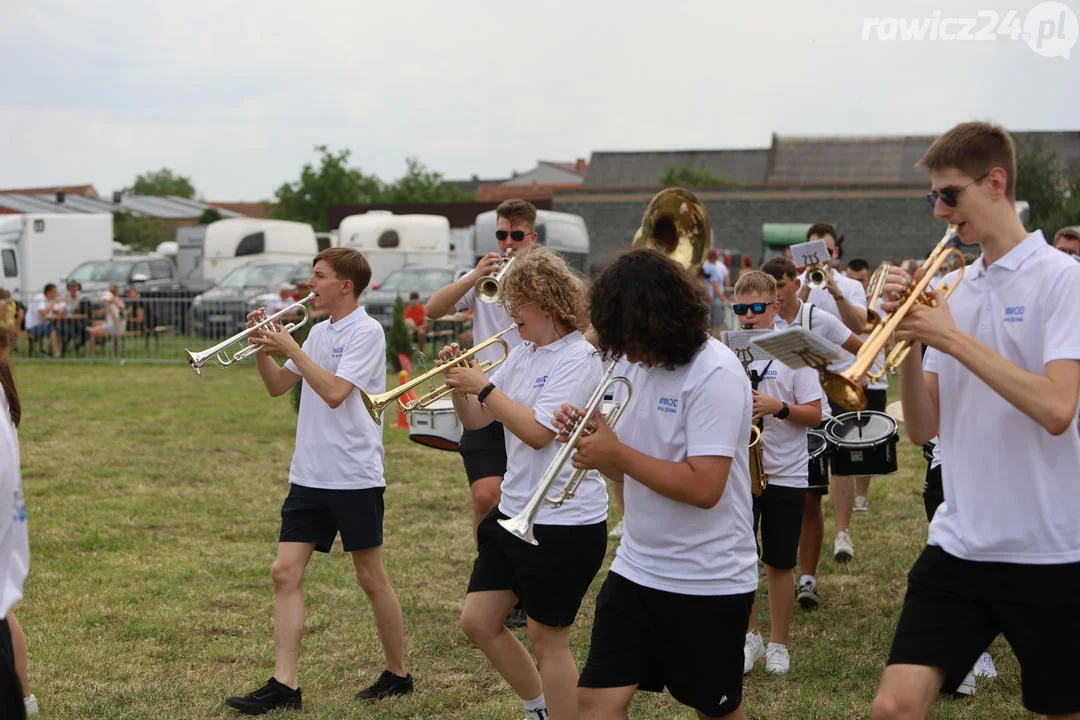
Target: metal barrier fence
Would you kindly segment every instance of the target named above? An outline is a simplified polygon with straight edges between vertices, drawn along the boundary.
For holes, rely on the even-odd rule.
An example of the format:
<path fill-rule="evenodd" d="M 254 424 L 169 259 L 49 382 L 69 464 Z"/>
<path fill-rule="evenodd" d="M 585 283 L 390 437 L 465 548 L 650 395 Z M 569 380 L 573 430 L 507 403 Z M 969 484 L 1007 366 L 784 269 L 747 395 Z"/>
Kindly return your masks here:
<path fill-rule="evenodd" d="M 107 318 L 105 309 L 98 305 L 87 313 L 55 318 L 46 325 L 24 329 L 14 339 L 13 356 L 21 361 L 70 362 L 114 362 L 186 363 L 184 349 L 201 350 L 243 329 L 247 308 L 241 307 L 225 312 L 193 314 L 191 299 L 163 298 L 127 299 L 118 324 L 115 316 Z"/>

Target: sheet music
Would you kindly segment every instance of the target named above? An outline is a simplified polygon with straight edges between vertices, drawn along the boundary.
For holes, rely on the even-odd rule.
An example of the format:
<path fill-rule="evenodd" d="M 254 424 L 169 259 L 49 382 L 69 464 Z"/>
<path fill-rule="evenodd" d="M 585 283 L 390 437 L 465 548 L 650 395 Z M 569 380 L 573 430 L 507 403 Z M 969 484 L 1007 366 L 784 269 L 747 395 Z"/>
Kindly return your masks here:
<path fill-rule="evenodd" d="M 772 334 L 775 330 L 769 329 L 755 329 L 751 330 L 745 330 L 725 331 L 721 333 L 721 341 L 733 351 L 745 368 L 749 366 L 752 362 L 772 360 L 773 356 L 765 349 L 756 345 L 752 344 L 752 340 Z"/>
<path fill-rule="evenodd" d="M 807 266 L 817 264 L 828 264 L 831 258 L 824 240 L 816 240 L 809 242 L 790 246 L 793 260 L 800 272 Z"/>
<path fill-rule="evenodd" d="M 820 337 L 809 332 L 801 326 L 793 326 L 782 330 L 771 332 L 764 336 L 755 337 L 750 340 L 751 344 L 765 351 L 792 369 L 807 367 L 821 369 L 840 357 L 843 352 L 842 348 Z"/>

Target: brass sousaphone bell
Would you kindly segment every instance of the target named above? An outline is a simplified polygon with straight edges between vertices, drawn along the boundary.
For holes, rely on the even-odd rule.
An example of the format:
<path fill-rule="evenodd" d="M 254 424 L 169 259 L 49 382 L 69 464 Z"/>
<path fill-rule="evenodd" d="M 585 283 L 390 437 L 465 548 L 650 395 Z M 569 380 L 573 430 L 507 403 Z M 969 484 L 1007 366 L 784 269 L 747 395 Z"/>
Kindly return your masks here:
<path fill-rule="evenodd" d="M 642 222 L 633 239 L 632 249 L 651 248 L 658 250 L 688 270 L 692 277 L 696 276 L 704 261 L 706 253 L 711 243 L 711 231 L 708 215 L 702 202 L 691 192 L 682 188 L 674 187 L 664 189 L 653 197 L 644 212 Z"/>

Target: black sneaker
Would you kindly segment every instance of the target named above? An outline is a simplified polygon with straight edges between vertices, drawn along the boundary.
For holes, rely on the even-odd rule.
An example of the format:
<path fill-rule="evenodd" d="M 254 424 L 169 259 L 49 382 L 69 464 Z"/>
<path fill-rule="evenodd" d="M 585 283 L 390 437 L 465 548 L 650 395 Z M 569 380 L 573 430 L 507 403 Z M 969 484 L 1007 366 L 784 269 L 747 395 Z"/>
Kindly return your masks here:
<path fill-rule="evenodd" d="M 515 607 L 507 617 L 504 623 L 505 627 L 510 628 L 518 628 L 527 627 L 527 615 L 523 607 Z"/>
<path fill-rule="evenodd" d="M 399 676 L 388 670 L 384 670 L 377 680 L 372 685 L 356 694 L 355 698 L 362 701 L 379 700 L 393 696 L 412 693 L 414 684 L 411 674 L 404 677 Z"/>
<path fill-rule="evenodd" d="M 302 709 L 301 688 L 293 690 L 271 677 L 264 686 L 244 696 L 233 696 L 225 699 L 226 704 L 244 714 L 253 715 L 264 714 L 278 708 Z"/>

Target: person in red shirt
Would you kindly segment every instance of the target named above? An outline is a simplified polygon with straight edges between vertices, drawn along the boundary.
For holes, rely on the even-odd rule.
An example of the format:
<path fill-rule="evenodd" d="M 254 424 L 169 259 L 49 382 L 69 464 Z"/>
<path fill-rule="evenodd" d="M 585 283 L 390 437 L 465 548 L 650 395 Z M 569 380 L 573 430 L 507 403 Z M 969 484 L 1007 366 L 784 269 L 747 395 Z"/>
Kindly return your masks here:
<path fill-rule="evenodd" d="M 420 301 L 418 292 L 412 292 L 409 299 L 409 303 L 404 310 L 404 318 L 407 329 L 418 347 L 423 348 L 425 344 L 426 334 L 428 325 L 424 306 Z"/>

